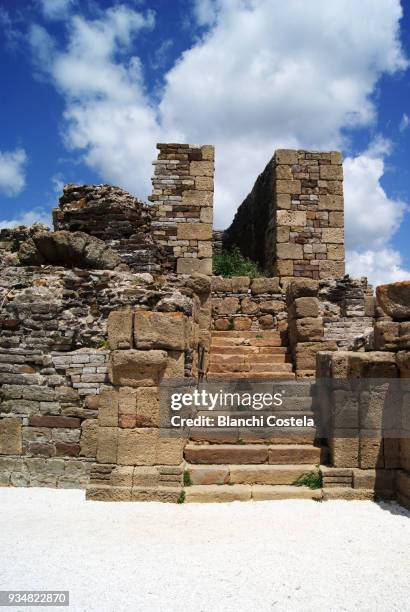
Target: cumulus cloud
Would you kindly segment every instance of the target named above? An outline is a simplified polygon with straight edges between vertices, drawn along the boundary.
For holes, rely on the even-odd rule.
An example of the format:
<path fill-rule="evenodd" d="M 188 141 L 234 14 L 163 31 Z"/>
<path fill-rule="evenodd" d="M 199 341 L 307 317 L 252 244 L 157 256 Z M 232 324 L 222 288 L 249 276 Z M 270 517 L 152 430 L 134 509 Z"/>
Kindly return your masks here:
<path fill-rule="evenodd" d="M 42 11 L 45 18 L 52 20 L 58 20 L 67 17 L 73 7 L 75 3 L 75 0 L 40 0 L 41 4 Z"/>
<path fill-rule="evenodd" d="M 52 222 L 50 212 L 41 207 L 37 207 L 29 211 L 23 212 L 16 217 L 7 220 L 0 220 L 0 229 L 5 228 L 12 228 L 17 226 L 24 225 L 29 226 L 35 223 L 42 223 L 50 226 Z"/>
<path fill-rule="evenodd" d="M 25 184 L 25 168 L 27 161 L 27 156 L 24 149 L 19 148 L 13 151 L 8 151 L 0 152 L 0 192 L 8 196 L 16 196 L 23 191 Z"/>
<path fill-rule="evenodd" d="M 396 281 L 410 280 L 410 270 L 404 266 L 400 253 L 393 249 L 389 248 L 384 248 L 379 250 L 367 250 L 362 252 L 354 251 L 348 251 L 346 263 L 347 272 L 355 277 L 366 276 L 374 286 L 389 283 Z"/>
<path fill-rule="evenodd" d="M 408 114 L 404 113 L 400 122 L 399 126 L 399 130 L 402 132 L 404 132 L 410 125 L 410 118 Z"/>

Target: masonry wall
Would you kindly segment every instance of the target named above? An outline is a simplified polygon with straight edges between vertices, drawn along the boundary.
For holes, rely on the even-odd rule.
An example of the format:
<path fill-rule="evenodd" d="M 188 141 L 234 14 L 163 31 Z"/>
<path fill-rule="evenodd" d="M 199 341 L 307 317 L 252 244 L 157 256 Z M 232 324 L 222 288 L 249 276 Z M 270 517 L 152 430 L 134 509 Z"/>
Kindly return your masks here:
<path fill-rule="evenodd" d="M 214 174 L 214 147 L 207 145 L 199 146 L 183 144 L 157 144 L 159 151 L 158 160 L 154 162 L 155 172 L 153 179 L 153 192 L 149 199 L 155 204 L 154 212 L 155 218 L 152 224 L 154 240 L 162 246 L 167 256 L 163 268 L 185 274 L 196 272 L 212 274 L 212 237 Z"/>
<path fill-rule="evenodd" d="M 286 277 L 306 277 L 316 279 L 329 279 L 344 276 L 344 235 L 343 172 L 341 155 L 336 152 L 323 152 L 284 150 L 277 150 L 273 158 L 258 178 L 252 191 L 239 208 L 232 224 L 224 233 L 224 245 L 227 249 L 238 246 L 243 254 L 258 262 L 267 275 Z"/>

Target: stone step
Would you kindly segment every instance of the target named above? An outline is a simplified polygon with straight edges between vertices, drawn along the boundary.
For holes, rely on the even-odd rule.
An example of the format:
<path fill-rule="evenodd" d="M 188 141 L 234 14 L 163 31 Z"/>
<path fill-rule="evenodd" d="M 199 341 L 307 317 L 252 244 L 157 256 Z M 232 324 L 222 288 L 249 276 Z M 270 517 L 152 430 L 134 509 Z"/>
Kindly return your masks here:
<path fill-rule="evenodd" d="M 286 346 L 263 347 L 245 345 L 225 346 L 212 345 L 212 354 L 217 355 L 250 355 L 248 356 L 257 355 L 267 355 L 276 356 L 282 355 L 291 358 L 290 354 Z"/>
<path fill-rule="evenodd" d="M 218 464 L 200 465 L 187 463 L 186 470 L 189 474 L 192 485 L 206 485 L 215 484 L 219 485 L 248 484 L 271 485 L 293 485 L 302 476 L 317 471 L 317 468 L 313 465 L 305 465 L 301 466 L 293 465 L 246 465 Z"/>
<path fill-rule="evenodd" d="M 218 373 L 228 373 L 245 372 L 258 374 L 260 372 L 266 374 L 271 373 L 276 374 L 284 372 L 285 373 L 292 373 L 292 364 L 282 363 L 262 363 L 264 364 L 256 363 L 252 364 L 248 363 L 234 362 L 236 361 L 214 363 L 211 359 L 211 361 L 208 372 L 209 374 Z"/>
<path fill-rule="evenodd" d="M 253 337 L 249 338 L 239 337 L 225 337 L 215 338 L 213 335 L 211 338 L 211 351 L 213 347 L 236 346 L 266 347 L 287 347 L 287 343 L 283 341 L 279 336 L 266 338 L 262 337 Z"/>
<path fill-rule="evenodd" d="M 293 444 L 289 445 L 263 444 L 196 444 L 188 443 L 184 452 L 185 459 L 190 463 L 195 464 L 290 464 L 296 465 L 320 463 L 321 449 L 311 445 Z"/>
<path fill-rule="evenodd" d="M 287 355 L 283 354 L 274 355 L 270 355 L 255 353 L 250 355 L 238 353 L 234 354 L 217 354 L 212 350 L 210 354 L 210 362 L 215 364 L 224 363 L 238 363 L 252 364 L 256 363 L 261 364 L 278 364 L 289 363 Z"/>
<path fill-rule="evenodd" d="M 195 486 L 185 487 L 185 503 L 220 503 L 236 501 L 251 501 L 297 499 L 302 499 L 321 500 L 322 496 L 322 489 L 312 490 L 306 487 L 301 487 L 281 485 L 274 486 L 246 485 L 203 485 Z"/>
<path fill-rule="evenodd" d="M 295 380 L 295 372 L 256 372 L 237 372 L 235 373 L 207 373 L 207 380 L 211 382 L 214 381 L 225 381 L 240 380 L 245 379 L 253 381 L 285 380 Z"/>
<path fill-rule="evenodd" d="M 277 445 L 298 445 L 300 444 L 313 445 L 316 438 L 316 431 L 312 428 L 297 434 L 290 432 L 287 434 L 282 432 L 277 436 L 272 436 L 269 440 L 262 436 L 258 437 L 257 431 L 248 431 L 238 428 L 231 428 L 224 430 L 218 429 L 192 428 L 189 433 L 189 440 L 196 442 L 214 444 L 234 444 L 239 442 L 249 444 L 262 444 L 271 443 Z"/>
<path fill-rule="evenodd" d="M 272 338 L 281 337 L 281 332 L 273 331 L 266 331 L 260 330 L 252 331 L 232 330 L 224 331 L 214 330 L 211 332 L 213 337 L 217 338 L 232 337 L 253 338 L 257 337 Z"/>

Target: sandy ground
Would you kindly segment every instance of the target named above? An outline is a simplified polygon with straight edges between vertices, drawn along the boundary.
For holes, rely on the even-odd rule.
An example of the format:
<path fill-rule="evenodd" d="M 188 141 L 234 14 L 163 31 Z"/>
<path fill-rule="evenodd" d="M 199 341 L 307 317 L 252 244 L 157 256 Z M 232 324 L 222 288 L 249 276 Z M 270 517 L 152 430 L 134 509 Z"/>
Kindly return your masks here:
<path fill-rule="evenodd" d="M 195 612 L 291 610 L 312 611 L 367 610 L 375 611 L 410 610 L 410 513 L 397 505 L 339 501 L 322 503 L 299 500 L 218 504 L 103 503 L 85 501 L 84 492 L 46 489 L 4 489 L 0 490 L 0 590 L 70 590 L 70 611 L 156 611 Z M 22 610 L 65 609 L 66 608 L 22 608 Z"/>

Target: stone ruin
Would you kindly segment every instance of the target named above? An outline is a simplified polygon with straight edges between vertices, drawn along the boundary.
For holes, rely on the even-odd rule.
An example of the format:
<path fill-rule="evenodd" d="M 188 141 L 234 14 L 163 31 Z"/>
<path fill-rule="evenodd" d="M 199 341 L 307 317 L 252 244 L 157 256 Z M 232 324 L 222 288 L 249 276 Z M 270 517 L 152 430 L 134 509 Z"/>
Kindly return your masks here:
<path fill-rule="evenodd" d="M 365 278 L 351 279 L 344 271 L 343 170 L 339 152 L 277 150 L 226 231 L 213 230 L 214 149 L 209 145 L 159 144 L 150 205 L 111 185 L 67 185 L 53 214 L 54 231 L 42 225 L 0 230 L 0 485 L 5 486 L 34 486 L 84 488 L 90 500 L 220 501 L 304 497 L 320 499 L 396 499 L 410 507 L 410 438 L 382 438 L 380 426 L 385 411 L 386 387 L 359 396 L 348 409 L 349 421 L 339 425 L 340 407 L 346 404 L 343 381 L 372 378 L 406 380 L 410 375 L 410 281 L 379 287 L 375 297 Z M 326 413 L 333 423 L 326 438 L 310 428 L 298 438 L 255 440 L 239 429 L 228 440 L 193 430 L 188 439 L 162 435 L 159 407 L 160 384 L 175 378 L 194 385 L 201 381 L 282 380 L 304 383 L 306 392 L 294 400 L 300 414 Z M 267 276 L 261 278 L 212 276 L 212 254 L 234 246 L 258 264 Z M 294 486 L 299 479 L 313 473 L 320 475 L 321 487 L 315 490 Z M 404 394 L 400 416 L 409 429 L 409 394 Z M 325 379 L 337 384 L 317 391 L 317 381 Z"/>

